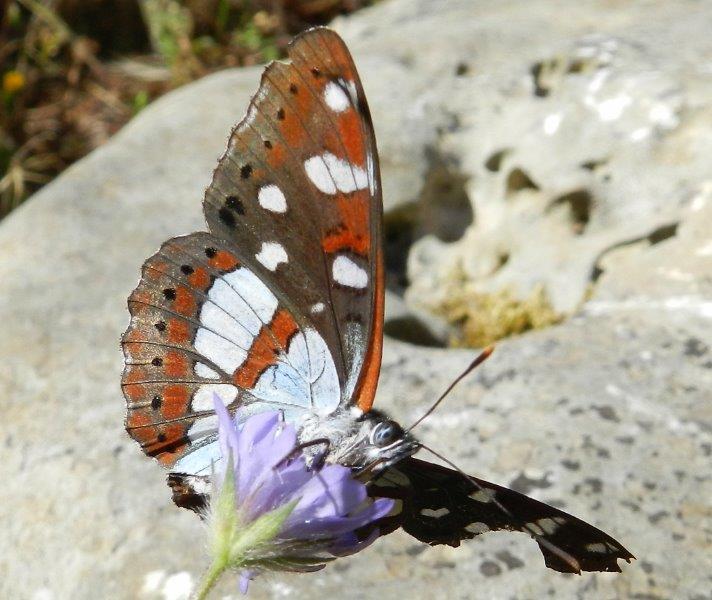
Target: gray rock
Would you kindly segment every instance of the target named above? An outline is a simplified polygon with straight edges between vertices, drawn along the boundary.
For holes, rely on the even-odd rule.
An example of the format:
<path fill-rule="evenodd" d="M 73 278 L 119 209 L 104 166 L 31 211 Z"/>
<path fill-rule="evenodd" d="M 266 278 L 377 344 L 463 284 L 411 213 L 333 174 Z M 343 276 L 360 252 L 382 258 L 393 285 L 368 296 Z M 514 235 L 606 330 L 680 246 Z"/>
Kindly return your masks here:
<path fill-rule="evenodd" d="M 339 561 L 317 575 L 267 577 L 254 583 L 252 597 L 451 598 L 706 598 L 712 588 L 710 455 L 712 451 L 711 187 L 702 166 L 710 147 L 710 71 L 703 61 L 710 44 L 699 2 L 633 3 L 611 10 L 609 3 L 577 2 L 575 13 L 563 2 L 450 3 L 394 0 L 339 22 L 362 72 L 378 130 L 390 214 L 439 195 L 425 192 L 438 161 L 469 178 L 464 188 L 477 220 L 454 245 L 425 240 L 412 252 L 413 298 L 419 307 L 437 297 L 436 283 L 459 256 L 476 283 L 488 286 L 544 280 L 557 305 L 566 309 L 579 303 L 594 264 L 601 274 L 588 301 L 574 317 L 559 326 L 508 340 L 421 428 L 421 438 L 470 472 L 499 483 L 516 486 L 606 529 L 639 557 L 620 574 L 563 575 L 546 570 L 535 544 L 520 534 L 490 533 L 456 548 L 426 548 L 404 534 L 394 533 L 359 555 Z M 64 174 L 0 224 L 0 357 L 4 494 L 0 509 L 0 596 L 12 598 L 184 598 L 204 568 L 202 527 L 194 515 L 172 506 L 160 467 L 144 457 L 123 431 L 124 403 L 118 386 L 122 360 L 117 340 L 129 320 L 124 300 L 137 281 L 140 264 L 165 238 L 203 227 L 199 201 L 232 124 L 239 119 L 258 81 L 258 69 L 217 74 L 172 94 L 148 108 L 110 142 Z M 471 351 L 433 349 L 387 340 L 378 403 L 404 423 L 412 422 L 473 357 Z M 599 70 L 567 73 L 554 69 L 541 80 L 553 89 L 547 97 L 534 97 L 530 66 L 558 56 L 566 66 L 586 42 L 610 62 L 592 108 L 582 99 Z M 565 205 L 547 209 L 555 196 L 586 188 L 596 200 L 583 234 L 573 233 Z M 502 185 L 517 166 L 538 184 L 538 190 L 522 188 L 505 199 Z M 619 119 L 603 122 L 593 116 L 602 101 L 629 95 Z M 658 227 L 679 222 L 675 235 L 654 245 L 647 236 Z M 510 261 L 492 277 L 487 266 L 500 247 L 510 252 Z M 502 148 L 511 148 L 496 172 L 487 170 L 485 160 Z M 541 134 L 547 115 L 561 113 L 562 120 L 553 136 Z M 646 102 L 662 102 L 671 120 L 655 121 Z M 577 164 L 606 158 L 606 165 L 579 169 Z M 237 596 L 234 581 L 224 581 L 221 592 Z M 633 142 L 630 135 L 649 127 L 648 137 Z M 555 240 L 554 250 L 544 257 L 543 243 Z M 402 307 L 391 320 L 408 316 Z"/>
<path fill-rule="evenodd" d="M 570 314 L 583 302 L 598 261 L 607 252 L 633 240 L 666 235 L 709 176 L 712 80 L 708 63 L 698 59 L 712 51 L 706 20 L 686 2 L 630 3 L 624 9 L 606 10 L 597 2 L 578 2 L 573 19 L 564 2 L 498 3 L 496 8 L 474 7 L 471 2 L 431 3 L 408 3 L 411 17 L 403 15 L 400 2 L 391 3 L 369 18 L 350 19 L 343 30 L 355 36 L 354 47 L 382 51 L 388 46 L 421 83 L 402 110 L 423 110 L 437 131 L 429 154 L 450 162 L 452 170 L 461 177 L 474 220 L 457 242 L 425 237 L 410 253 L 408 271 L 411 284 L 406 298 L 411 305 L 436 311 L 463 281 L 479 293 L 496 293 L 506 288 L 523 300 L 541 283 L 555 310 Z M 423 51 L 422 39 L 428 39 L 427 52 Z"/>

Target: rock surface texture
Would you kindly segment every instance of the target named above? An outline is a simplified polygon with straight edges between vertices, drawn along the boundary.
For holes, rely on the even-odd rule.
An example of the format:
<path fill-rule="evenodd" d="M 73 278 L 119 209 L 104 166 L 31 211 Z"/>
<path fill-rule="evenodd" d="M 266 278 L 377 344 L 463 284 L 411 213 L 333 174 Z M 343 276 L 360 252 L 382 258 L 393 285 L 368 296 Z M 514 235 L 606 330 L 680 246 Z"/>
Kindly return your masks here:
<path fill-rule="evenodd" d="M 358 556 L 338 561 L 319 574 L 258 579 L 250 592 L 253 598 L 577 598 L 700 599 L 712 597 L 712 212 L 712 6 L 700 1 L 576 2 L 529 0 L 497 2 L 390 0 L 335 24 L 355 53 L 374 116 L 381 152 L 393 278 L 411 277 L 405 303 L 419 312 L 438 309 L 456 281 L 484 295 L 507 290 L 524 299 L 541 283 L 553 309 L 567 316 L 561 324 L 502 341 L 495 355 L 422 426 L 420 437 L 468 471 L 564 508 L 613 534 L 639 558 L 620 574 L 561 575 L 546 569 L 534 543 L 521 534 L 490 533 L 456 548 L 427 548 L 404 534 L 389 535 Z M 80 162 L 0 224 L 0 386 L 3 495 L 0 505 L 0 598 L 186 599 L 205 565 L 202 525 L 193 514 L 173 507 L 160 467 L 144 457 L 124 432 L 119 337 L 129 320 L 125 300 L 138 278 L 140 264 L 165 238 L 203 228 L 200 202 L 215 163 L 258 82 L 259 70 L 223 72 L 181 89 L 146 109 L 108 144 Z M 378 404 L 406 424 L 414 420 L 473 357 L 472 351 L 435 349 L 387 339 Z M 223 594 L 238 597 L 235 581 L 224 581 Z M 407 322 L 408 305 L 391 313 Z"/>

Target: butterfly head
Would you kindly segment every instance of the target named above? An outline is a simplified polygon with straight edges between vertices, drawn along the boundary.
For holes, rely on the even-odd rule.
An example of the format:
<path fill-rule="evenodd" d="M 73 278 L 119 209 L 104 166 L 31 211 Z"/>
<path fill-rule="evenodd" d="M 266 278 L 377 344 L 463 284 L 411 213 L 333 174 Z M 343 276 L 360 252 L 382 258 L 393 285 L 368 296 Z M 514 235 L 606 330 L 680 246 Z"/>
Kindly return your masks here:
<path fill-rule="evenodd" d="M 379 411 L 371 410 L 363 415 L 360 420 L 360 429 L 345 461 L 358 466 L 362 471 L 368 471 L 370 476 L 374 476 L 390 466 L 415 453 L 420 447 L 420 443 L 409 433 L 404 430 L 398 423 Z"/>

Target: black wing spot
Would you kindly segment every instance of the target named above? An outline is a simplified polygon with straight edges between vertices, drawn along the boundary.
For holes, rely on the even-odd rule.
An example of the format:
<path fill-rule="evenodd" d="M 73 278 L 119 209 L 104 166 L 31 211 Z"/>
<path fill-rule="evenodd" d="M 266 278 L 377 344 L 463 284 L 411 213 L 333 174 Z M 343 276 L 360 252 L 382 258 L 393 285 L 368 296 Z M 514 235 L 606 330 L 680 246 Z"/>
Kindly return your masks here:
<path fill-rule="evenodd" d="M 227 207 L 231 209 L 235 212 L 240 215 L 244 215 L 245 211 L 243 202 L 235 196 L 230 196 L 226 198 L 225 203 Z"/>
<path fill-rule="evenodd" d="M 272 149 L 273 146 L 271 141 L 267 140 L 265 140 L 264 143 L 265 148 L 270 149 Z"/>
<path fill-rule="evenodd" d="M 186 275 L 191 275 L 194 271 L 193 267 L 189 265 L 185 264 L 180 267 L 180 268 L 182 272 Z"/>
<path fill-rule="evenodd" d="M 155 395 L 152 399 L 151 403 L 151 407 L 153 410 L 157 410 L 161 407 L 162 403 L 162 399 L 160 395 Z"/>
<path fill-rule="evenodd" d="M 208 258 L 213 258 L 217 254 L 217 250 L 215 248 L 211 247 L 207 247 L 206 249 L 205 247 L 205 253 Z"/>
<path fill-rule="evenodd" d="M 284 120 L 285 118 L 285 112 L 283 108 L 280 108 L 277 112 L 277 118 L 280 120 Z"/>
<path fill-rule="evenodd" d="M 163 361 L 160 357 L 156 357 L 151 361 L 153 365 L 158 367 L 163 365 Z"/>
<path fill-rule="evenodd" d="M 175 300 L 176 296 L 176 290 L 172 288 L 167 288 L 163 290 L 163 294 L 166 299 L 171 300 Z"/>
<path fill-rule="evenodd" d="M 249 164 L 244 164 L 240 169 L 240 174 L 242 179 L 246 179 L 250 177 L 253 171 L 253 167 Z"/>
<path fill-rule="evenodd" d="M 317 78 L 321 77 L 322 75 L 321 71 L 318 68 L 314 67 L 312 69 L 311 67 L 311 72 L 314 77 Z"/>
<path fill-rule="evenodd" d="M 159 321 L 154 324 L 155 328 L 160 332 L 162 332 L 166 330 L 166 323 L 163 321 Z"/>
<path fill-rule="evenodd" d="M 218 210 L 218 215 L 221 221 L 230 228 L 234 228 L 236 224 L 235 218 L 233 214 L 229 209 L 223 207 Z"/>
<path fill-rule="evenodd" d="M 298 88 L 296 84 L 292 83 L 291 83 L 289 87 L 289 91 L 294 95 L 296 95 L 298 92 Z"/>
<path fill-rule="evenodd" d="M 159 433 L 157 436 L 157 441 L 161 443 L 165 442 L 166 440 L 166 435 L 163 433 Z"/>

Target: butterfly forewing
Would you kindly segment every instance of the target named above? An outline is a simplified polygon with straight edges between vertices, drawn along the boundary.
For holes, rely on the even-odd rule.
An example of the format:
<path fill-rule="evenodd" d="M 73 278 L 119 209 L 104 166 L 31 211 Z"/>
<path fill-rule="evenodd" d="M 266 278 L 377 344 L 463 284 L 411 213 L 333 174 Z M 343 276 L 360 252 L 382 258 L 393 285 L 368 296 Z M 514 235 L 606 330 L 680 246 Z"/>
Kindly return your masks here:
<path fill-rule="evenodd" d="M 327 30 L 313 29 L 296 38 L 288 50 L 288 61 L 270 64 L 243 120 L 234 130 L 204 198 L 204 210 L 211 233 L 197 233 L 168 241 L 145 263 L 140 284 L 128 299 L 132 320 L 123 340 L 126 365 L 122 382 L 127 404 L 127 429 L 147 453 L 179 473 L 203 473 L 217 452 L 212 401 L 215 393 L 227 404 L 280 409 L 288 418 L 306 411 L 322 416 L 358 400 L 364 410 L 370 408 L 380 365 L 383 300 L 383 275 L 380 237 L 382 214 L 377 152 L 368 108 L 353 61 L 339 36 Z"/>
<path fill-rule="evenodd" d="M 397 498 L 400 502 L 400 511 L 381 524 L 386 532 L 400 527 L 419 540 L 432 545 L 445 544 L 458 547 L 461 541 L 489 531 L 500 530 L 522 531 L 537 540 L 548 567 L 561 572 L 600 571 L 620 571 L 618 559 L 629 561 L 634 556 L 614 539 L 600 530 L 569 514 L 512 490 L 473 477 L 469 478 L 454 470 L 414 458 L 408 458 L 389 470 L 370 486 L 369 495 Z"/>
<path fill-rule="evenodd" d="M 367 382 L 375 382 L 380 364 L 383 282 L 380 247 L 382 205 L 376 145 L 366 100 L 353 62 L 341 38 L 329 30 L 313 29 L 299 36 L 289 48 L 287 62 L 273 62 L 266 70 L 244 120 L 234 130 L 205 197 L 204 210 L 212 233 L 237 245 L 246 264 L 288 306 L 301 326 L 312 325 L 321 334 L 334 359 L 345 403 L 352 400 L 355 390 L 368 389 Z M 369 409 L 375 387 L 359 394 L 361 407 Z M 368 353 L 368 369 L 361 369 Z"/>

